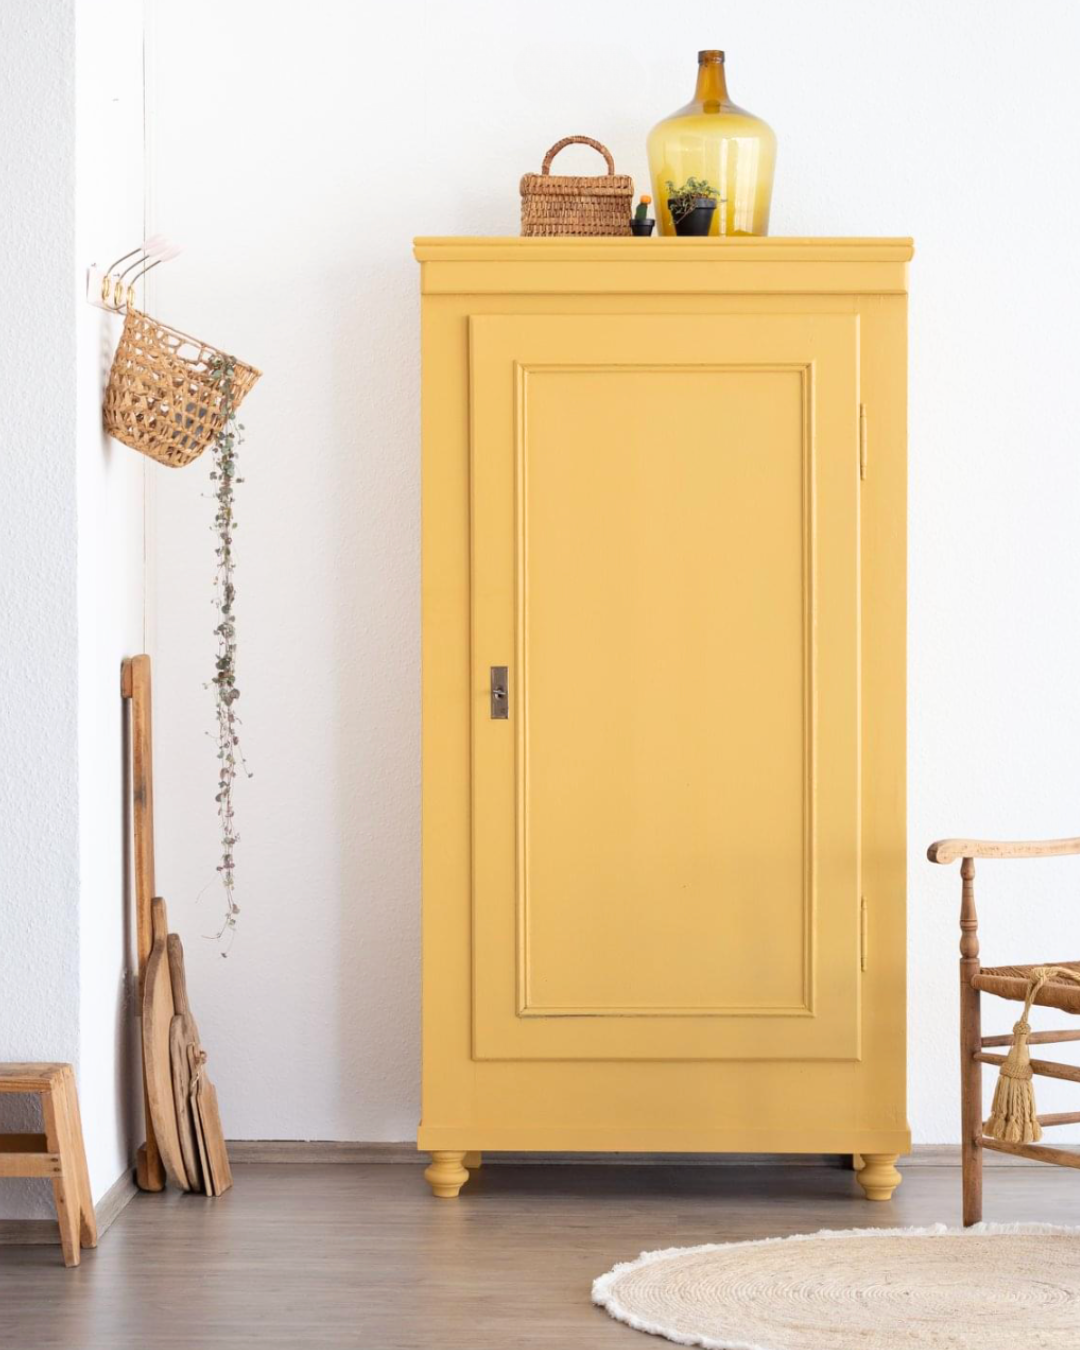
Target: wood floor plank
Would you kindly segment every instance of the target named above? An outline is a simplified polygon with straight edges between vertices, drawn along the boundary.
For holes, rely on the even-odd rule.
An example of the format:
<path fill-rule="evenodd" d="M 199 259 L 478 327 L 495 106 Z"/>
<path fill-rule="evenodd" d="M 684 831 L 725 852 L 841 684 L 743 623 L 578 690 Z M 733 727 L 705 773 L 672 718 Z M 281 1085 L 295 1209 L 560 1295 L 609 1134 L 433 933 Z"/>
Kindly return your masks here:
<path fill-rule="evenodd" d="M 960 1174 L 955 1167 L 910 1168 L 892 1203 L 872 1206 L 863 1201 L 853 1173 L 839 1168 L 532 1166 L 503 1165 L 480 1168 L 455 1202 L 434 1201 L 417 1168 L 384 1166 L 235 1164 L 235 1187 L 218 1200 L 170 1191 L 136 1196 L 76 1272 L 64 1269 L 48 1247 L 0 1248 L 0 1295 L 6 1344 L 28 1350 L 231 1350 L 237 1347 L 374 1350 L 644 1350 L 646 1340 L 590 1305 L 592 1277 L 646 1249 L 840 1228 L 960 1222 Z M 986 1177 L 987 1220 L 1075 1223 L 1080 1212 L 1080 1173 L 1034 1166 L 996 1169 Z"/>

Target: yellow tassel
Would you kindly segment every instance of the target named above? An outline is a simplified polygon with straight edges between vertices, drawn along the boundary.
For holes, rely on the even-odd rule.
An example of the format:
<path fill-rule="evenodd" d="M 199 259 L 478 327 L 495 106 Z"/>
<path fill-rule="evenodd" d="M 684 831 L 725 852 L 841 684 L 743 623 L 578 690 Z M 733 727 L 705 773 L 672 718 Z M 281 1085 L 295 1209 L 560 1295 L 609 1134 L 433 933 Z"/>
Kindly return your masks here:
<path fill-rule="evenodd" d="M 1025 1144 L 1038 1142 L 1043 1135 L 1038 1121 L 1028 1043 L 1031 1028 L 1027 1020 L 1021 1020 L 1013 1027 L 1013 1043 L 1001 1068 L 985 1133 L 990 1137 L 1004 1142 Z"/>

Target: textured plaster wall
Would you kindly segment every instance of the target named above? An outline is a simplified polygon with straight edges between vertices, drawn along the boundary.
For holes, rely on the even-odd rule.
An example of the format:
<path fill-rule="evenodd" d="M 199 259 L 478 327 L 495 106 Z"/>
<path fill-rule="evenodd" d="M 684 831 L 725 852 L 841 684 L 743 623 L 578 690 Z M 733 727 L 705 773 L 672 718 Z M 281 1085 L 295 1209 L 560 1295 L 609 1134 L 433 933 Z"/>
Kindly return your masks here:
<path fill-rule="evenodd" d="M 4 480 L 0 548 L 0 1060 L 57 1060 L 76 1064 L 92 1188 L 97 1199 L 125 1168 L 132 1153 L 135 1063 L 132 1024 L 128 1016 L 123 776 L 118 685 L 120 656 L 142 645 L 142 468 L 132 453 L 105 442 L 99 423 L 103 372 L 114 338 L 112 321 L 84 303 L 85 264 L 142 236 L 141 7 L 135 0 L 64 0 L 6 0 L 0 7 L 0 245 L 2 289 L 0 435 Z M 53 1212 L 47 1182 L 21 1182 L 0 1189 L 0 1217 L 25 1217 Z M 19 1120 L 36 1129 L 37 1105 L 7 1098 L 0 1127 Z"/>
<path fill-rule="evenodd" d="M 946 832 L 1058 835 L 1080 825 L 1078 758 L 1080 398 L 1072 323 L 1080 280 L 1075 235 L 1080 163 L 1067 142 L 1080 100 L 1074 69 L 1080 11 L 1070 0 L 807 4 L 795 0 L 657 5 L 640 0 L 421 3 L 393 7 L 315 0 L 302 8 L 192 0 L 183 7 L 153 6 L 149 74 L 156 170 L 151 223 L 185 240 L 189 251 L 162 273 L 156 301 L 163 316 L 230 347 L 268 372 L 244 413 L 250 436 L 240 503 L 241 709 L 253 778 L 240 792 L 240 935 L 227 962 L 206 942 L 218 915 L 209 701 L 202 687 L 213 655 L 206 467 L 155 476 L 159 823 L 159 881 L 189 947 L 190 983 L 233 1135 L 406 1139 L 418 1118 L 418 340 L 414 233 L 517 233 L 517 181 L 558 137 L 580 130 L 603 139 L 644 188 L 646 129 L 690 96 L 699 46 L 725 46 L 733 96 L 772 121 L 781 143 L 773 225 L 776 234 L 914 234 L 911 322 L 910 810 L 910 1113 L 917 1140 L 956 1139 L 955 966 L 958 879 L 924 863 L 925 843 Z M 979 869 L 987 955 L 1011 959 L 1076 954 L 1078 864 L 1010 864 Z M 191 178 L 191 145 L 221 145 Z M 567 153 L 564 172 L 593 163 L 585 151 Z M 1047 1084 L 1045 1110 L 1064 1099 Z"/>
<path fill-rule="evenodd" d="M 4 395 L 0 402 L 0 448 L 4 477 L 4 523 L 0 533 L 0 981 L 0 1060 L 77 1060 L 79 1044 L 79 891 L 77 590 L 74 369 L 76 356 L 75 303 L 70 267 L 74 254 L 75 188 L 73 4 L 10 0 L 0 8 L 0 173 L 5 206 L 0 213 L 0 248 L 4 322 L 0 323 L 0 368 L 4 373 Z M 0 1215 L 47 1213 L 44 1183 L 20 1182 L 0 1187 Z M 22 1103 L 4 1102 L 0 1126 L 24 1118 Z"/>

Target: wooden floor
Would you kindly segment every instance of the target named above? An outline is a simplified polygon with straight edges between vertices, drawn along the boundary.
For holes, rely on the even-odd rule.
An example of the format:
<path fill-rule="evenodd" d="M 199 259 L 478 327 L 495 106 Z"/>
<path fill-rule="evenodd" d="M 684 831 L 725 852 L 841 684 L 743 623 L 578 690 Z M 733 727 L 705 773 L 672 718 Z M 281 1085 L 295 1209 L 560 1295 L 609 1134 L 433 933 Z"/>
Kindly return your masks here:
<path fill-rule="evenodd" d="M 0 1344 L 21 1350 L 63 1346 L 63 1350 L 191 1350 L 195 1347 L 349 1347 L 361 1350 L 591 1350 L 602 1347 L 645 1350 L 659 1343 L 614 1322 L 589 1303 L 591 1278 L 645 1249 L 854 1226 L 920 1225 L 959 1221 L 959 1170 L 953 1167 L 911 1166 L 892 1205 L 864 1202 L 851 1172 L 832 1167 L 636 1166 L 484 1166 L 456 1202 L 433 1200 L 416 1166 L 248 1165 L 236 1166 L 236 1188 L 218 1201 L 176 1194 L 136 1197 L 77 1270 L 64 1270 L 56 1247 L 0 1247 Z M 1023 1165 L 986 1169 L 986 1219 L 1080 1223 L 1080 1172 Z"/>

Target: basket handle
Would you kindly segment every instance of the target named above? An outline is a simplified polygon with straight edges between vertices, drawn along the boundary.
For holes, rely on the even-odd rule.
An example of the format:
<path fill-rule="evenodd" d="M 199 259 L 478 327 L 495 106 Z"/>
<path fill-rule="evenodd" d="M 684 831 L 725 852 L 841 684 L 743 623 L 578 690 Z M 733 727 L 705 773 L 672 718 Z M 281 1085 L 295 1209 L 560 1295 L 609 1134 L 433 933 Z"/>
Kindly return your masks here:
<path fill-rule="evenodd" d="M 576 143 L 588 145 L 603 155 L 607 165 L 607 176 L 614 176 L 615 172 L 614 160 L 610 152 L 603 144 L 592 138 L 582 135 L 572 135 L 564 138 L 550 148 L 543 160 L 541 174 L 549 175 L 552 161 L 559 152 L 568 145 Z"/>

